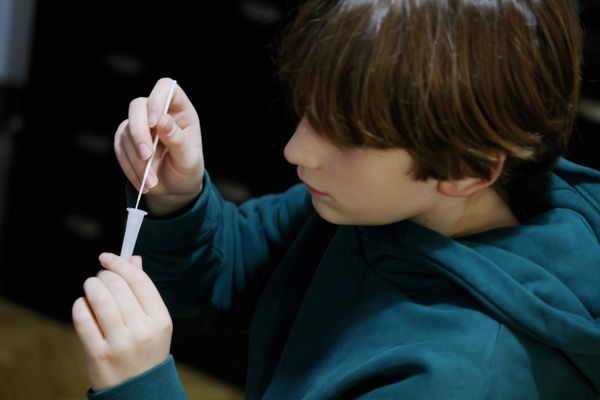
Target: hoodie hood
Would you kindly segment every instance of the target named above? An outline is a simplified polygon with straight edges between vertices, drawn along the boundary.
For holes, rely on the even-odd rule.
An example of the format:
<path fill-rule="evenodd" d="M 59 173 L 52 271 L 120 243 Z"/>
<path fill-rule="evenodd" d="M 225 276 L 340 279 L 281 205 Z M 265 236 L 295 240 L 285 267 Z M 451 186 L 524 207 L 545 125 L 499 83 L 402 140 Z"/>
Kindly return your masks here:
<path fill-rule="evenodd" d="M 367 249 L 367 258 L 396 257 L 417 260 L 436 275 L 441 275 L 463 287 L 498 320 L 510 327 L 563 352 L 600 392 L 600 173 L 560 158 L 551 173 L 513 182 L 509 189 L 517 210 L 522 211 L 521 225 L 497 229 L 453 240 L 407 220 L 387 226 L 376 234 L 367 227 L 361 228 L 364 240 L 371 242 Z M 394 263 L 385 263 L 379 273 L 387 280 L 399 280 L 403 276 L 393 269 Z"/>

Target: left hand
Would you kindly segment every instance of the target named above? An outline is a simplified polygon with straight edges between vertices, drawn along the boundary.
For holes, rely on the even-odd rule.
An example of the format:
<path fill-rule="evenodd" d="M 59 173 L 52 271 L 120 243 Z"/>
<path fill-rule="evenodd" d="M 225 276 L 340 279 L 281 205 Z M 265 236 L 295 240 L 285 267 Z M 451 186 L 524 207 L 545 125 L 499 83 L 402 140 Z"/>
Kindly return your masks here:
<path fill-rule="evenodd" d="M 100 257 L 100 262 L 105 269 L 100 271 L 97 276 L 88 278 L 84 284 L 85 297 L 78 298 L 73 305 L 72 316 L 75 328 L 84 348 L 88 374 L 92 389 L 96 391 L 113 386 L 152 368 L 165 360 L 169 355 L 172 331 L 172 323 L 169 313 L 154 284 L 141 268 L 141 257 L 133 257 L 132 264 L 111 253 L 103 253 Z"/>

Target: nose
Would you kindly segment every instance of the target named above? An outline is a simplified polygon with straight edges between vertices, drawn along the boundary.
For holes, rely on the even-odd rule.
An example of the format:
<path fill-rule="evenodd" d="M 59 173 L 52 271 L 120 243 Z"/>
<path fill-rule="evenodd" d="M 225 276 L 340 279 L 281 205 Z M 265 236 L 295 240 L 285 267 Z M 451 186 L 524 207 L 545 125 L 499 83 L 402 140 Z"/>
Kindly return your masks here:
<path fill-rule="evenodd" d="M 314 130 L 304 117 L 297 127 L 296 130 L 284 148 L 284 156 L 289 163 L 306 168 L 316 169 L 320 167 L 322 163 L 320 152 L 322 146 L 319 145 L 319 138 Z"/>

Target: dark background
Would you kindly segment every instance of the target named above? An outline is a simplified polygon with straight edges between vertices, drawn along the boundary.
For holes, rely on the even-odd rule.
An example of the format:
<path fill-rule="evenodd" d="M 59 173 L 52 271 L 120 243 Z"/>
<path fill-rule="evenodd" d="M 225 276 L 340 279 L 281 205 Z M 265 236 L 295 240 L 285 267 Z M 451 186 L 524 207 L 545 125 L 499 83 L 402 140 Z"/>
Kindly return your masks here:
<path fill-rule="evenodd" d="M 295 170 L 284 161 L 282 150 L 296 123 L 277 78 L 274 60 L 276 40 L 297 1 L 171 1 L 154 6 L 149 2 L 114 1 L 98 2 L 37 2 L 28 84 L 15 97 L 19 109 L 8 111 L 22 113 L 24 123 L 15 136 L 2 245 L 0 273 L 0 294 L 59 320 L 69 322 L 72 302 L 80 295 L 82 282 L 100 269 L 96 257 L 103 251 L 119 252 L 125 215 L 124 177 L 114 157 L 112 142 L 115 129 L 126 116 L 129 102 L 137 96 L 147 96 L 157 80 L 165 76 L 176 79 L 196 106 L 202 125 L 206 165 L 216 183 L 231 200 L 241 201 L 247 197 L 282 190 L 296 181 Z M 215 334 L 201 330 L 193 321 L 176 319 L 172 351 L 176 358 L 243 388 L 246 363 L 246 337 L 242 334 Z M 588 36 L 585 54 L 583 95 L 600 103 L 600 41 L 592 39 L 598 36 L 599 2 L 591 1 L 584 6 L 582 17 Z M 581 116 L 567 157 L 599 169 L 598 122 Z"/>
<path fill-rule="evenodd" d="M 73 301 L 82 294 L 82 282 L 99 270 L 98 255 L 103 251 L 119 252 L 121 246 L 125 208 L 124 196 L 125 178 L 115 158 L 112 145 L 115 129 L 127 116 L 129 101 L 140 96 L 147 96 L 158 79 L 166 76 L 177 80 L 194 104 L 201 119 L 206 166 L 216 184 L 220 184 L 232 200 L 241 201 L 246 197 L 284 189 L 297 181 L 295 169 L 283 159 L 283 147 L 294 128 L 295 121 L 276 76 L 274 45 L 294 2 L 203 1 L 199 2 L 172 1 L 155 6 L 145 2 L 110 1 L 94 2 L 79 1 L 59 2 L 38 1 L 36 10 L 29 82 L 23 96 L 24 128 L 14 136 L 14 158 L 9 189 L 1 279 L 1 294 L 50 316 L 70 323 L 70 311 Z M 215 334 L 201 330 L 193 321 L 176 319 L 172 349 L 175 357 L 241 387 L 245 378 L 246 356 L 246 337 L 242 334 Z"/>
<path fill-rule="evenodd" d="M 569 150 L 565 157 L 600 170 L 600 42 L 600 0 L 583 0 L 580 12 L 585 38 L 584 45 L 582 74 L 583 74 L 581 98 L 587 102 L 591 101 L 595 103 L 595 116 L 581 113 L 577 121 L 571 140 Z"/>

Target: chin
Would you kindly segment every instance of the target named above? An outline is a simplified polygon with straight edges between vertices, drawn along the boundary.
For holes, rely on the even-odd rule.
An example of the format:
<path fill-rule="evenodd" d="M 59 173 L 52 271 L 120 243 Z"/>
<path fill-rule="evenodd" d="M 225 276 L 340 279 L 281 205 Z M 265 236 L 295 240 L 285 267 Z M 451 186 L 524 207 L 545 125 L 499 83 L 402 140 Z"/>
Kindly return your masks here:
<path fill-rule="evenodd" d="M 358 215 L 358 214 L 351 215 L 320 201 L 313 198 L 312 203 L 315 210 L 323 220 L 336 225 L 372 226 L 375 225 L 386 225 L 402 221 L 409 218 L 403 215 L 375 214 L 371 215 L 367 214 Z"/>
<path fill-rule="evenodd" d="M 347 219 L 336 210 L 326 205 L 321 202 L 317 201 L 313 198 L 312 203 L 315 210 L 319 215 L 322 219 L 330 223 L 338 225 L 349 225 L 353 223 Z"/>
<path fill-rule="evenodd" d="M 363 219 L 359 218 L 339 210 L 323 203 L 313 199 L 312 203 L 315 210 L 319 215 L 322 219 L 332 224 L 339 225 L 371 225 L 374 223 L 367 222 Z"/>

